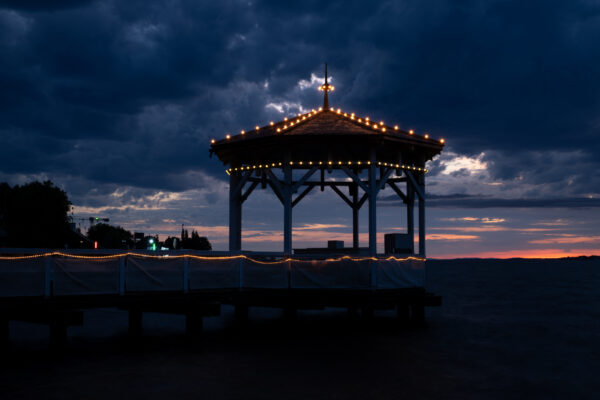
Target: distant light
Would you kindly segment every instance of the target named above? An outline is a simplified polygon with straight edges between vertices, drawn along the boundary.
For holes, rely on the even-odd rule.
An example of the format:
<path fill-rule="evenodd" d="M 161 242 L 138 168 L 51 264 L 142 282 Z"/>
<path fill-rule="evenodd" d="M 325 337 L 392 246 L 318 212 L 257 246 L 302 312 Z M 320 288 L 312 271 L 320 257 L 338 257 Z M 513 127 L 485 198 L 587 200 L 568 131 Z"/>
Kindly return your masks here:
<path fill-rule="evenodd" d="M 398 130 L 399 128 L 398 124 L 397 126 L 396 124 L 394 127 L 395 130 Z"/>
<path fill-rule="evenodd" d="M 254 127 L 256 128 L 254 129 L 259 130 L 259 126 L 258 125 Z"/>
<path fill-rule="evenodd" d="M 215 143 L 215 139 L 211 139 L 211 144 L 214 144 Z"/>
<path fill-rule="evenodd" d="M 154 239 L 152 238 L 150 238 L 149 241 L 150 244 L 153 244 L 154 243 Z"/>
<path fill-rule="evenodd" d="M 428 136 L 430 135 L 426 134 L 424 135 L 425 139 L 428 139 L 430 137 Z"/>
<path fill-rule="evenodd" d="M 94 249 L 98 249 L 98 241 L 94 241 Z"/>
<path fill-rule="evenodd" d="M 410 135 L 414 134 L 414 131 L 413 130 L 409 130 L 409 134 L 412 134 Z"/>
<path fill-rule="evenodd" d="M 440 141 L 440 143 L 445 143 L 445 139 L 444 141 L 443 137 Z"/>
<path fill-rule="evenodd" d="M 245 133 L 244 129 L 243 131 L 242 129 L 241 134 L 244 135 Z"/>
<path fill-rule="evenodd" d="M 273 120 L 272 122 L 271 120 L 270 125 L 273 126 L 274 124 Z"/>
<path fill-rule="evenodd" d="M 228 133 L 226 136 L 226 139 L 230 139 L 231 137 Z"/>

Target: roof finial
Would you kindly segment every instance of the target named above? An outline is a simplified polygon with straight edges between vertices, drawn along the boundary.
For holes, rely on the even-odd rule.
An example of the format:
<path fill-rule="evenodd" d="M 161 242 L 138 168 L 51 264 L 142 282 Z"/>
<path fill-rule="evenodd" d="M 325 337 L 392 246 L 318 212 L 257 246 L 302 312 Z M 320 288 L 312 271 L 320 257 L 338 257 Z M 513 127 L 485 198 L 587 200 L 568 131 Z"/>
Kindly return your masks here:
<path fill-rule="evenodd" d="M 328 84 L 327 77 L 327 65 L 325 62 L 325 81 L 324 85 L 319 86 L 319 90 L 325 91 L 324 92 L 324 102 L 323 107 L 324 111 L 329 109 L 328 94 L 329 91 L 333 91 L 335 89 L 333 85 Z"/>

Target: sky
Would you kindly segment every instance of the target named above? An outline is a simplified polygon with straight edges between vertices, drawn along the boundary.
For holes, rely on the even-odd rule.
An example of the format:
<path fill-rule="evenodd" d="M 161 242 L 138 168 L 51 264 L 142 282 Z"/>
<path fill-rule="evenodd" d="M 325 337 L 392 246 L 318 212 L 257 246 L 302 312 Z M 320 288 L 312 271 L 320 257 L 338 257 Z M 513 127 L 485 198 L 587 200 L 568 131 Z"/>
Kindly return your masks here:
<path fill-rule="evenodd" d="M 600 1 L 552 1 L 304 1 L 292 4 L 278 1 L 156 1 L 0 0 L 0 180 L 14 184 L 49 179 L 66 191 L 74 207 L 74 218 L 105 217 L 113 224 L 148 234 L 179 235 L 182 224 L 208 237 L 216 250 L 228 248 L 228 177 L 218 159 L 209 157 L 209 141 L 322 105 L 322 94 L 315 89 L 323 82 L 325 61 L 334 91 L 330 96 L 331 106 L 447 140 L 443 153 L 427 164 L 427 255 L 434 258 L 473 257 L 549 257 L 600 254 Z M 294 208 L 294 247 L 323 247 L 329 239 L 351 243 L 351 210 L 332 192 L 315 192 Z M 243 249 L 282 251 L 283 207 L 268 190 L 256 190 L 243 207 Z M 378 230 L 381 235 L 405 230 L 405 211 L 389 188 L 379 194 Z M 367 246 L 367 216 L 364 208 L 360 216 L 361 246 Z"/>

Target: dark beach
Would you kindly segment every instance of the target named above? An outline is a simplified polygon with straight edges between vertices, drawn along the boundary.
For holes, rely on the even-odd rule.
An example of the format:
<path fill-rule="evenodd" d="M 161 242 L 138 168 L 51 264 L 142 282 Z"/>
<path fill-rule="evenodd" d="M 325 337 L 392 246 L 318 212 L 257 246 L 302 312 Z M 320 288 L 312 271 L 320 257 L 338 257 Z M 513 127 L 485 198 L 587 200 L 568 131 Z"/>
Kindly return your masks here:
<path fill-rule="evenodd" d="M 297 321 L 287 323 L 279 310 L 251 309 L 249 326 L 242 328 L 236 326 L 232 308 L 224 307 L 222 317 L 206 318 L 204 335 L 194 344 L 185 342 L 183 317 L 147 314 L 144 320 L 144 338 L 137 344 L 127 340 L 127 313 L 106 309 L 85 312 L 85 326 L 69 328 L 69 345 L 58 355 L 47 349 L 47 327 L 21 323 L 10 323 L 11 345 L 3 359 L 0 377 L 2 399 L 44 398 L 49 399 L 122 398 L 135 399 L 190 398 L 227 399 L 248 398 L 271 399 L 387 399 L 408 398 L 497 399 L 518 398 L 537 399 L 560 398 L 593 399 L 600 390 L 597 375 L 600 370 L 600 259 L 529 260 L 476 260 L 428 261 L 428 290 L 443 296 L 443 306 L 427 310 L 428 328 L 398 327 L 393 312 L 379 312 L 371 322 L 349 317 L 345 310 L 299 311 Z"/>

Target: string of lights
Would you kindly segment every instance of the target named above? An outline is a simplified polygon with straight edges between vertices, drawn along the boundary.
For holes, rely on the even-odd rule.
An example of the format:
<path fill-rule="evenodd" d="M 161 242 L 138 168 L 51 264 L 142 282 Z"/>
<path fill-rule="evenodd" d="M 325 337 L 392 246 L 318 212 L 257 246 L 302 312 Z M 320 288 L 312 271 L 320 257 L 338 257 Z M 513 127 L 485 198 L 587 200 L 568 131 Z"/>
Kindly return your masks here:
<path fill-rule="evenodd" d="M 82 255 L 55 251 L 31 255 L 19 256 L 0 256 L 0 260 L 9 261 L 16 261 L 56 256 L 60 257 L 78 259 L 96 260 L 117 259 L 123 257 L 132 257 L 167 260 L 185 258 L 201 260 L 227 260 L 244 259 L 255 263 L 267 265 L 286 263 L 292 261 L 313 263 L 315 260 L 296 259 L 289 257 L 278 260 L 270 261 L 261 260 L 244 255 L 220 256 L 202 256 L 191 254 L 183 254 L 171 255 L 167 254 L 161 255 L 153 255 L 140 253 L 130 252 L 106 255 Z M 426 259 L 412 256 L 401 258 L 390 256 L 385 258 L 369 257 L 359 257 L 343 256 L 335 258 L 330 258 L 315 261 L 330 262 L 352 261 L 356 262 L 365 261 L 406 261 L 410 260 L 421 261 L 426 261 Z"/>
<path fill-rule="evenodd" d="M 369 117 L 360 117 L 353 113 L 343 112 L 340 107 L 336 110 L 333 106 L 326 111 L 334 112 L 339 115 L 366 126 L 370 127 L 374 130 L 384 132 L 389 132 L 406 133 L 405 131 L 401 131 L 398 125 L 390 126 L 386 125 L 384 121 L 376 122 L 371 121 Z M 309 112 L 304 114 L 299 113 L 297 116 L 292 118 L 284 117 L 284 120 L 276 123 L 272 121 L 268 125 L 262 128 L 273 127 L 278 134 L 297 125 L 307 121 L 318 113 L 323 112 L 323 108 L 319 107 L 318 109 L 313 109 Z M 418 135 L 411 129 L 408 134 L 428 140 L 430 134 Z M 257 125 L 254 130 L 256 134 L 262 129 Z M 230 140 L 232 137 L 230 133 L 225 136 L 225 140 Z M 443 138 L 438 140 L 439 144 L 444 144 L 445 140 Z M 239 136 L 245 136 L 247 132 L 242 130 Z M 211 139 L 211 144 L 216 144 L 216 139 Z M 324 90 L 320 86 L 319 90 Z"/>
<path fill-rule="evenodd" d="M 298 168 L 308 168 L 316 166 L 334 167 L 351 166 L 367 167 L 367 166 L 371 165 L 371 161 L 290 161 L 289 165 Z M 231 174 L 232 172 L 274 168 L 283 166 L 283 162 L 278 162 L 276 163 L 270 163 L 250 165 L 244 165 L 239 167 L 231 168 L 225 170 L 227 174 Z M 428 173 L 429 171 L 424 168 L 388 162 L 381 162 L 377 161 L 377 166 L 381 166 L 419 172 Z"/>

